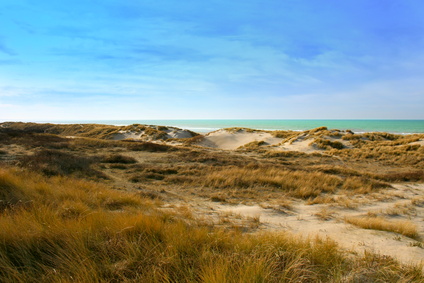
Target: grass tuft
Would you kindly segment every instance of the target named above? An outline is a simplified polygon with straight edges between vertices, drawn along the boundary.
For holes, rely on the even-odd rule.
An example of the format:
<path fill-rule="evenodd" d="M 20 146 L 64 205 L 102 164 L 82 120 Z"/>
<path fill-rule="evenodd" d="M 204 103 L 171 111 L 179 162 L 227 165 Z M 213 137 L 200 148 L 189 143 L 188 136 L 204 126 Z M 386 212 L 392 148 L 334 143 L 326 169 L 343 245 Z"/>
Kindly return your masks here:
<path fill-rule="evenodd" d="M 333 241 L 316 238 L 302 239 L 286 233 L 267 233 L 251 235 L 238 232 L 221 230 L 196 223 L 193 213 L 183 207 L 176 214 L 164 213 L 154 208 L 151 201 L 142 198 L 136 194 L 113 190 L 97 183 L 63 177 L 47 177 L 34 173 L 5 168 L 0 170 L 0 185 L 2 201 L 9 202 L 20 200 L 30 200 L 32 205 L 7 207 L 0 215 L 0 282 L 197 282 L 201 281 L 216 282 L 335 282 L 347 278 L 360 278 L 365 269 L 367 277 L 383 282 L 410 281 L 421 282 L 424 278 L 422 272 L 417 268 L 400 266 L 395 261 L 371 256 L 354 259 L 345 255 Z M 257 223 L 259 219 L 252 219 Z"/>
<path fill-rule="evenodd" d="M 371 229 L 392 232 L 400 234 L 414 239 L 418 239 L 418 231 L 416 225 L 409 221 L 405 220 L 389 221 L 381 217 L 346 217 L 345 220 L 346 222 L 365 229 Z"/>
<path fill-rule="evenodd" d="M 107 176 L 101 172 L 94 169 L 90 166 L 96 161 L 94 159 L 57 150 L 41 150 L 31 155 L 26 155 L 20 159 L 19 164 L 23 167 L 40 172 L 48 176 L 55 176 L 59 175 L 63 176 L 72 175 L 80 177 L 107 179 Z"/>

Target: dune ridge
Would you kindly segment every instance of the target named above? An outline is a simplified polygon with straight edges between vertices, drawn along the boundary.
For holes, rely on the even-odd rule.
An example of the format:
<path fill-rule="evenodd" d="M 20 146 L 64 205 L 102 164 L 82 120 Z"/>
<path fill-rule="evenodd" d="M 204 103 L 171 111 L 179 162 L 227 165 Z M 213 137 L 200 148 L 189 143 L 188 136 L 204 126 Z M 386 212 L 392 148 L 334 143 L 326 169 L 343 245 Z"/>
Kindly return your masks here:
<path fill-rule="evenodd" d="M 104 202 L 105 215 L 119 213 L 128 192 L 148 200 L 158 213 L 172 213 L 163 219 L 174 219 L 175 212 L 184 225 L 205 225 L 214 232 L 216 228 L 243 234 L 256 235 L 263 232 L 278 233 L 290 233 L 291 237 L 330 239 L 336 243 L 340 252 L 358 260 L 371 254 L 377 254 L 379 278 L 389 278 L 381 275 L 398 260 L 404 266 L 412 265 L 414 270 L 422 268 L 424 261 L 424 225 L 422 221 L 424 214 L 424 135 L 397 135 L 386 133 L 355 133 L 322 127 L 300 132 L 292 131 L 266 131 L 243 128 L 226 128 L 203 135 L 171 127 L 138 125 L 120 126 L 96 125 L 63 125 L 24 123 L 1 123 L 0 128 L 0 166 L 5 168 L 4 180 L 0 180 L 0 206 L 7 210 L 16 207 L 22 208 L 24 212 L 32 207 L 33 196 L 45 194 L 43 185 L 32 185 L 23 191 L 11 189 L 7 176 L 21 182 L 17 176 L 35 173 L 34 178 L 45 183 L 45 178 L 77 180 L 83 180 L 99 184 L 114 192 L 114 201 L 95 195 L 90 202 L 76 204 L 71 200 L 62 201 L 58 196 L 53 205 L 61 209 L 60 215 L 51 210 L 51 215 L 71 216 L 77 212 L 83 216 L 97 196 Z M 138 202 L 129 201 L 129 213 L 145 213 L 136 207 Z M 397 268 L 393 278 L 410 278 Z M 359 276 L 359 271 L 347 271 Z M 321 275 L 328 280 L 333 275 Z M 340 273 L 348 276 L 346 268 Z M 25 196 L 27 190 L 36 190 Z M 66 192 L 73 196 L 72 190 Z"/>

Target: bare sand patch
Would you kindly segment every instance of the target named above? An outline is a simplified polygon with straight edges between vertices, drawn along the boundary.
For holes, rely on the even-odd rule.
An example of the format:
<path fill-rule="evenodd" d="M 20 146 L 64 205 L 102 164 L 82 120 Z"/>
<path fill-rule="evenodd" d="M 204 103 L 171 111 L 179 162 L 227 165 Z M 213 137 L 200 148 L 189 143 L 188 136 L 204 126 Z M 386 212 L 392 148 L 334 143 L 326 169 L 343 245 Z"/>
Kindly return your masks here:
<path fill-rule="evenodd" d="M 120 132 L 116 134 L 113 136 L 113 140 L 119 140 L 132 139 L 136 140 L 141 139 L 142 133 L 129 131 L 120 131 Z"/>
<path fill-rule="evenodd" d="M 222 149 L 230 150 L 234 150 L 242 146 L 255 141 L 262 141 L 269 145 L 275 145 L 281 142 L 283 140 L 280 138 L 276 138 L 271 134 L 267 132 L 260 131 L 256 131 L 248 132 L 245 130 L 241 130 L 233 132 L 225 129 L 222 129 L 205 135 L 204 140 L 197 144 L 197 145 Z"/>
<path fill-rule="evenodd" d="M 182 139 L 186 138 L 190 138 L 193 136 L 192 133 L 186 130 L 184 130 L 176 128 L 171 128 L 171 127 L 167 129 L 169 130 L 165 130 L 165 131 L 169 137 L 170 138 Z"/>
<path fill-rule="evenodd" d="M 314 139 L 310 138 L 306 139 L 299 139 L 295 141 L 291 142 L 286 142 L 279 146 L 278 149 L 282 150 L 291 151 L 310 152 L 314 152 L 319 151 L 319 150 L 310 144 L 314 142 Z"/>
<path fill-rule="evenodd" d="M 411 145 L 417 145 L 424 146 L 424 140 L 419 140 L 419 141 L 408 143 Z"/>
<path fill-rule="evenodd" d="M 401 195 L 405 198 L 396 198 L 389 201 L 385 199 L 378 201 L 373 201 L 371 196 L 368 202 L 359 202 L 356 208 L 350 209 L 332 204 L 307 205 L 304 201 L 298 200 L 292 202 L 291 214 L 283 213 L 256 205 L 249 206 L 245 205 L 211 204 L 215 210 L 221 213 L 231 213 L 243 217 L 255 218 L 260 221 L 262 229 L 273 231 L 289 231 L 303 237 L 310 237 L 319 236 L 323 238 L 327 237 L 333 239 L 343 248 L 354 253 L 372 252 L 393 257 L 406 264 L 424 264 L 424 251 L 422 239 L 424 235 L 424 224 L 422 220 L 424 216 L 424 208 L 418 206 L 414 215 L 391 217 L 387 216 L 389 220 L 393 218 L 400 219 L 407 219 L 417 225 L 420 239 L 412 239 L 397 233 L 370 229 L 363 229 L 345 222 L 343 218 L 353 216 L 363 216 L 368 214 L 383 213 L 391 206 L 398 204 L 411 203 L 411 199 L 424 195 L 424 184 L 404 185 L 397 184 L 393 190 L 397 195 Z M 323 212 L 328 215 L 328 219 L 321 216 Z"/>

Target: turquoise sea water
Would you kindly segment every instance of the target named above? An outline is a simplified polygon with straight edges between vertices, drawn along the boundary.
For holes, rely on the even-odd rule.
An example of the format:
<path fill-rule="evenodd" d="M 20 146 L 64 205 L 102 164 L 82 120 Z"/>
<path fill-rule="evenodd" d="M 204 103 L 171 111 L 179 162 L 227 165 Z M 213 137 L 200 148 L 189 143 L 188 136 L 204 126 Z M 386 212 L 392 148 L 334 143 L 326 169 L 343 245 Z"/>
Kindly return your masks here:
<path fill-rule="evenodd" d="M 292 130 L 299 131 L 312 129 L 318 127 L 325 126 L 330 129 L 351 130 L 358 133 L 365 132 L 385 132 L 402 134 L 415 133 L 424 133 L 424 120 L 90 120 L 85 121 L 48 121 L 54 123 L 91 123 L 115 125 L 145 124 L 152 125 L 173 126 L 184 129 L 188 129 L 200 133 L 205 133 L 217 130 L 222 128 L 237 127 L 242 127 L 265 130 Z"/>

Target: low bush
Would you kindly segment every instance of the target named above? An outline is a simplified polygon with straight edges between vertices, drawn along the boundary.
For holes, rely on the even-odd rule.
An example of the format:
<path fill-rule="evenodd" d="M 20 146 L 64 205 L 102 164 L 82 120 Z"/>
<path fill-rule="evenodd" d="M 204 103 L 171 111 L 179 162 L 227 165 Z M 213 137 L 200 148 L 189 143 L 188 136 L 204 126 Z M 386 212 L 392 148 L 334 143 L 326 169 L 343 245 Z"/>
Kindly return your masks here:
<path fill-rule="evenodd" d="M 25 132 L 13 130 L 9 130 L 4 132 L 0 132 L 0 142 L 3 144 L 16 144 L 21 145 L 27 148 L 33 148 L 40 147 L 54 149 L 64 149 L 69 147 L 69 139 L 68 139 L 51 134 L 43 134 L 39 133 Z"/>
<path fill-rule="evenodd" d="M 176 150 L 177 149 L 171 146 L 149 142 L 143 142 L 126 140 L 122 141 L 127 149 L 133 151 L 138 151 L 159 152 L 164 152 Z"/>
<path fill-rule="evenodd" d="M 109 154 L 111 155 L 103 156 L 100 160 L 101 162 L 106 163 L 117 163 L 128 164 L 132 164 L 137 163 L 137 160 L 135 158 L 119 154 Z"/>
<path fill-rule="evenodd" d="M 72 154 L 56 150 L 49 150 L 45 149 L 36 152 L 32 155 L 25 156 L 19 159 L 20 166 L 25 167 L 31 170 L 41 172 L 48 176 L 63 175 L 61 176 L 74 175 L 79 177 L 100 178 L 107 179 L 107 176 L 91 167 L 95 160 L 94 158 L 86 157 Z"/>

